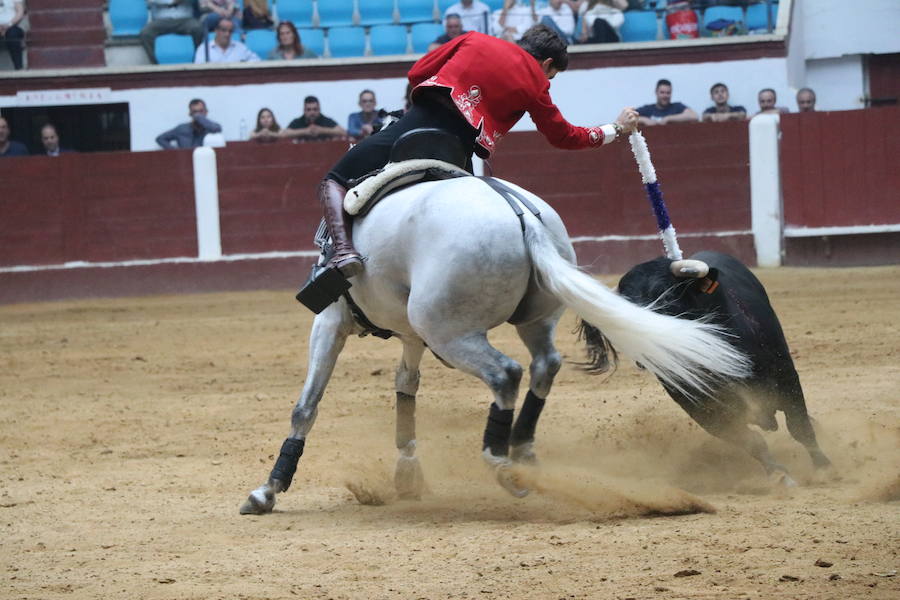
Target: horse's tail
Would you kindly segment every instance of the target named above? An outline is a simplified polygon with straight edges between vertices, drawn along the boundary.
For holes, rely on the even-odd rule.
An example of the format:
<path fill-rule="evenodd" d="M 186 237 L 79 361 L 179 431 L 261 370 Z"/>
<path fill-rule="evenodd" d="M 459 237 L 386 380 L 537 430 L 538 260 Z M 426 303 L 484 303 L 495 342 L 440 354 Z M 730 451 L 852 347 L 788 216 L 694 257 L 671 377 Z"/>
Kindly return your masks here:
<path fill-rule="evenodd" d="M 713 383 L 724 378 L 742 378 L 749 374 L 749 362 L 745 356 L 726 341 L 720 328 L 705 322 L 671 317 L 631 303 L 561 257 L 546 228 L 534 219 L 528 218 L 526 222 L 525 242 L 540 284 L 589 324 L 599 329 L 618 350 L 641 364 L 668 384 L 689 396 L 696 395 L 696 390 L 708 391 Z"/>

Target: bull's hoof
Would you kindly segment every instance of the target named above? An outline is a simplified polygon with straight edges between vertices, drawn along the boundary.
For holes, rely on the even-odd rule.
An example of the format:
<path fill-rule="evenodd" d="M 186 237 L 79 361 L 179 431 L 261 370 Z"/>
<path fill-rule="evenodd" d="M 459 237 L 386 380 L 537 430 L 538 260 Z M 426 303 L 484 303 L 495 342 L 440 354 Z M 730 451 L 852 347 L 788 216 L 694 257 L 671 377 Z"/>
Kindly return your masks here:
<path fill-rule="evenodd" d="M 243 515 L 259 515 L 271 513 L 275 504 L 275 496 L 274 492 L 266 486 L 263 486 L 250 493 L 247 500 L 240 508 L 239 512 Z"/>

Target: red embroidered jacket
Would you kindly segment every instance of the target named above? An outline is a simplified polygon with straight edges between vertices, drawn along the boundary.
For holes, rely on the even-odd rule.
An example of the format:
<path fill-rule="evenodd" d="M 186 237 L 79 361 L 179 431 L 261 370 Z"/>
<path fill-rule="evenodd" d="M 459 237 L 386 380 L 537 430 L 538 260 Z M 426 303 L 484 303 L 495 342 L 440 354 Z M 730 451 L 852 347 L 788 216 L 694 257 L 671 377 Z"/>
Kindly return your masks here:
<path fill-rule="evenodd" d="M 414 89 L 413 95 L 425 86 L 449 87 L 451 97 L 460 112 L 472 126 L 479 130 L 476 151 L 481 157 L 489 157 L 499 139 L 507 133 L 527 111 L 540 132 L 556 147 L 568 149 L 579 149 L 602 145 L 604 141 L 604 134 L 599 127 L 578 127 L 567 122 L 552 101 L 549 93 L 550 83 L 537 60 L 517 45 L 497 38 L 476 32 L 471 32 L 457 37 L 428 53 L 415 63 L 407 75 Z"/>

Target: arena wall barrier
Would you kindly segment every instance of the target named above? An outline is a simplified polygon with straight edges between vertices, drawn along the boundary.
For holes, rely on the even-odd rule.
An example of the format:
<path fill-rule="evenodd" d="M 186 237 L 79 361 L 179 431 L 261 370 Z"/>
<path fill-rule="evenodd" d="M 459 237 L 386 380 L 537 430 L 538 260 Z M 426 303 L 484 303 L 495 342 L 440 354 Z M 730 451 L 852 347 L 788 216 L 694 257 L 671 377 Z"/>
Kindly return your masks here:
<path fill-rule="evenodd" d="M 198 242 L 198 225 L 191 151 L 73 154 L 56 157 L 6 158 L 0 164 L 4 193 L 0 201 L 0 303 L 62 298 L 292 287 L 301 284 L 317 254 L 311 238 L 322 214 L 314 195 L 318 180 L 346 149 L 346 142 L 306 144 L 239 142 L 215 150 L 219 239 L 210 255 Z M 788 115 L 782 119 L 783 138 L 781 150 L 787 264 L 845 264 L 900 261 L 888 248 L 897 250 L 898 196 L 897 176 L 888 172 L 890 158 L 896 155 L 897 109 L 849 112 L 852 121 L 842 121 L 840 114 Z M 507 135 L 496 158 L 484 166 L 485 171 L 510 180 L 546 198 L 563 215 L 583 267 L 598 273 L 623 272 L 635 263 L 663 253 L 653 217 L 628 145 L 621 142 L 596 150 L 572 152 L 551 148 L 537 131 Z M 746 122 L 651 127 L 644 131 L 670 213 L 686 256 L 701 249 L 724 250 L 754 265 L 760 240 L 751 208 L 750 142 Z M 867 158 L 852 168 L 867 171 L 846 184 L 828 183 L 844 171 L 842 161 L 858 154 Z M 810 121 L 828 125 L 810 142 Z M 805 227 L 815 232 L 810 238 L 790 237 Z M 802 240 L 815 242 L 805 248 L 791 245 Z M 838 240 L 823 250 L 821 239 Z M 831 233 L 835 227 L 850 228 L 840 235 Z M 812 185 L 807 177 L 825 178 Z M 877 233 L 861 235 L 875 226 Z"/>

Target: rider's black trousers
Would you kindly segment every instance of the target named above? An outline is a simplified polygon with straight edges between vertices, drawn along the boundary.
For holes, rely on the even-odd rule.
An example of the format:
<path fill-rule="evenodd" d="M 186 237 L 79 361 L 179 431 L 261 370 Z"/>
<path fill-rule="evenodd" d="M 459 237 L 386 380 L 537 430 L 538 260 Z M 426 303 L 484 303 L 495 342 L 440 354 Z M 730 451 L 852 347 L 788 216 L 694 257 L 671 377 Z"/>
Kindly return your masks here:
<path fill-rule="evenodd" d="M 459 112 L 441 103 L 433 101 L 427 94 L 423 94 L 424 98 L 415 102 L 407 113 L 397 122 L 382 130 L 364 139 L 348 151 L 330 171 L 326 177 L 336 181 L 348 189 L 348 180 L 357 179 L 388 164 L 392 146 L 401 135 L 411 130 L 419 128 L 439 128 L 459 138 L 467 157 L 467 170 L 471 171 L 471 157 L 474 151 L 477 132 Z"/>

